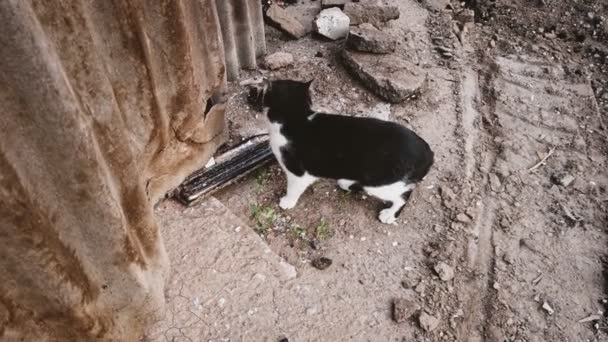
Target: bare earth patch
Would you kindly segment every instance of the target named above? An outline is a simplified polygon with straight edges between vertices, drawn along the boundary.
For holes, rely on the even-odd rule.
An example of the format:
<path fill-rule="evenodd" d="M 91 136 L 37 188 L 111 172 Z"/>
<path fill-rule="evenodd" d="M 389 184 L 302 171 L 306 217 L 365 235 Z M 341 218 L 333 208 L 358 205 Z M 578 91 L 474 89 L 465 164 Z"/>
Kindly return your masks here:
<path fill-rule="evenodd" d="M 314 107 L 324 111 L 343 114 L 377 116 L 407 125 L 427 140 L 437 155 L 434 168 L 413 194 L 396 225 L 382 225 L 376 218 L 381 203 L 364 195 L 342 192 L 333 181 L 319 181 L 306 192 L 293 210 L 282 211 L 277 204 L 285 189 L 285 179 L 275 162 L 190 209 L 168 200 L 156 208 L 173 266 L 168 292 L 168 317 L 148 332 L 146 341 L 278 341 L 282 338 L 294 341 L 608 341 L 606 266 L 608 190 L 606 111 L 602 97 L 608 87 L 600 83 L 603 64 L 591 66 L 584 52 L 567 54 L 568 41 L 559 42 L 544 56 L 535 38 L 530 38 L 504 17 L 507 6 L 498 1 L 492 11 L 469 4 L 479 18 L 491 11 L 497 20 L 485 18 L 463 30 L 450 19 L 461 5 L 455 4 L 453 11 L 431 12 L 415 1 L 388 1 L 400 7 L 401 16 L 383 28 L 400 39 L 395 54 L 423 69 L 428 78 L 419 95 L 400 104 L 387 104 L 352 78 L 339 61 L 343 44 L 310 36 L 294 41 L 272 28 L 267 28 L 268 53 L 289 52 L 295 57 L 293 66 L 263 73 L 273 78 L 314 79 Z M 247 106 L 243 87 L 232 83 L 228 117 L 232 143 L 265 130 L 263 116 Z M 517 20 L 539 27 L 533 11 Z M 594 10 L 594 16 L 608 16 L 603 6 Z M 590 45 L 606 48 L 589 35 Z"/>

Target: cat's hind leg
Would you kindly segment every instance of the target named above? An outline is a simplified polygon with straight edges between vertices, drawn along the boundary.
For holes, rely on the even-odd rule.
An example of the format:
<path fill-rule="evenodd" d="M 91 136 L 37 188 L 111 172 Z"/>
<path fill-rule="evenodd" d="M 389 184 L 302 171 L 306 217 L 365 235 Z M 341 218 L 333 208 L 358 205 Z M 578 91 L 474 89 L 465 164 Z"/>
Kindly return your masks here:
<path fill-rule="evenodd" d="M 390 206 L 380 211 L 378 218 L 382 223 L 391 224 L 395 222 L 397 217 L 405 205 L 415 186 L 415 184 L 407 184 L 402 181 L 401 181 L 390 184 L 376 187 L 364 187 L 364 190 L 370 195 L 378 198 L 389 203 Z"/>
<path fill-rule="evenodd" d="M 317 178 L 305 172 L 302 176 L 298 176 L 292 173 L 287 170 L 284 170 L 287 176 L 287 191 L 285 196 L 280 199 L 279 206 L 283 209 L 291 209 L 296 205 L 299 198 L 306 189 L 317 180 Z"/>

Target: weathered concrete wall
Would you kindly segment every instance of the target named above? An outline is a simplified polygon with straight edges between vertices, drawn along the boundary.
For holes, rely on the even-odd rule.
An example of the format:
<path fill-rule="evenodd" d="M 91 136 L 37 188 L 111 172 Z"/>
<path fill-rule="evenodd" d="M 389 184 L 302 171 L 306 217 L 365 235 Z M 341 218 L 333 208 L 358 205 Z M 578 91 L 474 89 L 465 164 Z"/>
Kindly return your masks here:
<path fill-rule="evenodd" d="M 264 54 L 266 50 L 261 0 L 214 0 L 216 5 L 220 21 L 224 47 L 227 70 L 227 76 L 230 81 L 238 79 L 240 69 L 253 69 L 257 68 L 256 58 Z"/>

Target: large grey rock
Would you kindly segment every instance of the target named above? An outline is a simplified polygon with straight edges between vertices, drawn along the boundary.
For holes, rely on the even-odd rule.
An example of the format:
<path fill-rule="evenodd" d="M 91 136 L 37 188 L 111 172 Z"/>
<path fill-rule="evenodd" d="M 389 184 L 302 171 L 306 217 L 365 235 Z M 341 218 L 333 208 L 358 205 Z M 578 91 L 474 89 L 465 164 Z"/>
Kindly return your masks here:
<path fill-rule="evenodd" d="M 351 28 L 347 41 L 347 47 L 353 50 L 365 52 L 379 53 L 382 54 L 393 52 L 397 46 L 397 42 L 396 38 L 377 29 L 372 24 L 363 24 L 359 26 Z"/>
<path fill-rule="evenodd" d="M 450 0 L 423 0 L 422 3 L 424 5 L 428 8 L 435 11 L 440 11 L 446 9 L 446 8 L 450 2 Z"/>
<path fill-rule="evenodd" d="M 314 25 L 318 33 L 330 39 L 335 40 L 348 36 L 350 20 L 348 16 L 343 13 L 338 7 L 333 7 L 321 11 L 315 20 Z"/>
<path fill-rule="evenodd" d="M 291 14 L 281 7 L 273 3 L 269 8 L 266 13 L 267 18 L 278 26 L 284 31 L 294 38 L 300 38 L 304 36 L 307 32 L 303 25 L 295 18 Z"/>
<path fill-rule="evenodd" d="M 314 20 L 321 10 L 321 4 L 317 1 L 303 4 L 299 4 L 286 7 L 285 9 L 293 18 L 297 19 L 304 28 L 306 33 L 307 34 L 313 31 L 314 28 L 313 25 Z"/>
<path fill-rule="evenodd" d="M 379 96 L 390 102 L 395 103 L 402 102 L 413 95 L 417 93 L 426 80 L 426 73 L 419 67 L 394 55 L 376 55 L 343 50 L 342 55 L 342 59 L 345 67 L 369 89 Z"/>
<path fill-rule="evenodd" d="M 342 7 L 346 4 L 350 2 L 350 0 L 323 0 L 321 1 L 323 9 L 327 8 L 334 7 Z"/>
<path fill-rule="evenodd" d="M 398 19 L 400 15 L 399 7 L 394 6 L 378 5 L 355 3 L 350 3 L 345 5 L 344 12 L 350 19 L 350 25 L 358 25 L 364 23 L 370 23 L 376 26 L 378 26 L 390 20 Z"/>

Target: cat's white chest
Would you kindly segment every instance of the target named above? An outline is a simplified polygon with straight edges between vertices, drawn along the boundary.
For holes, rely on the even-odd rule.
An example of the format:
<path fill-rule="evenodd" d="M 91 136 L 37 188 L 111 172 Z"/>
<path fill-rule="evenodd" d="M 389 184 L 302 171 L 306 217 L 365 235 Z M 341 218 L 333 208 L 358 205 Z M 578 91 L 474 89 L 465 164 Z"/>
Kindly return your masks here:
<path fill-rule="evenodd" d="M 268 127 L 269 125 L 269 134 L 270 146 L 273 153 L 281 165 L 282 163 L 280 156 L 281 156 L 280 150 L 283 146 L 287 145 L 288 142 L 285 136 L 281 133 L 281 129 L 282 125 L 278 123 L 269 122 Z"/>

